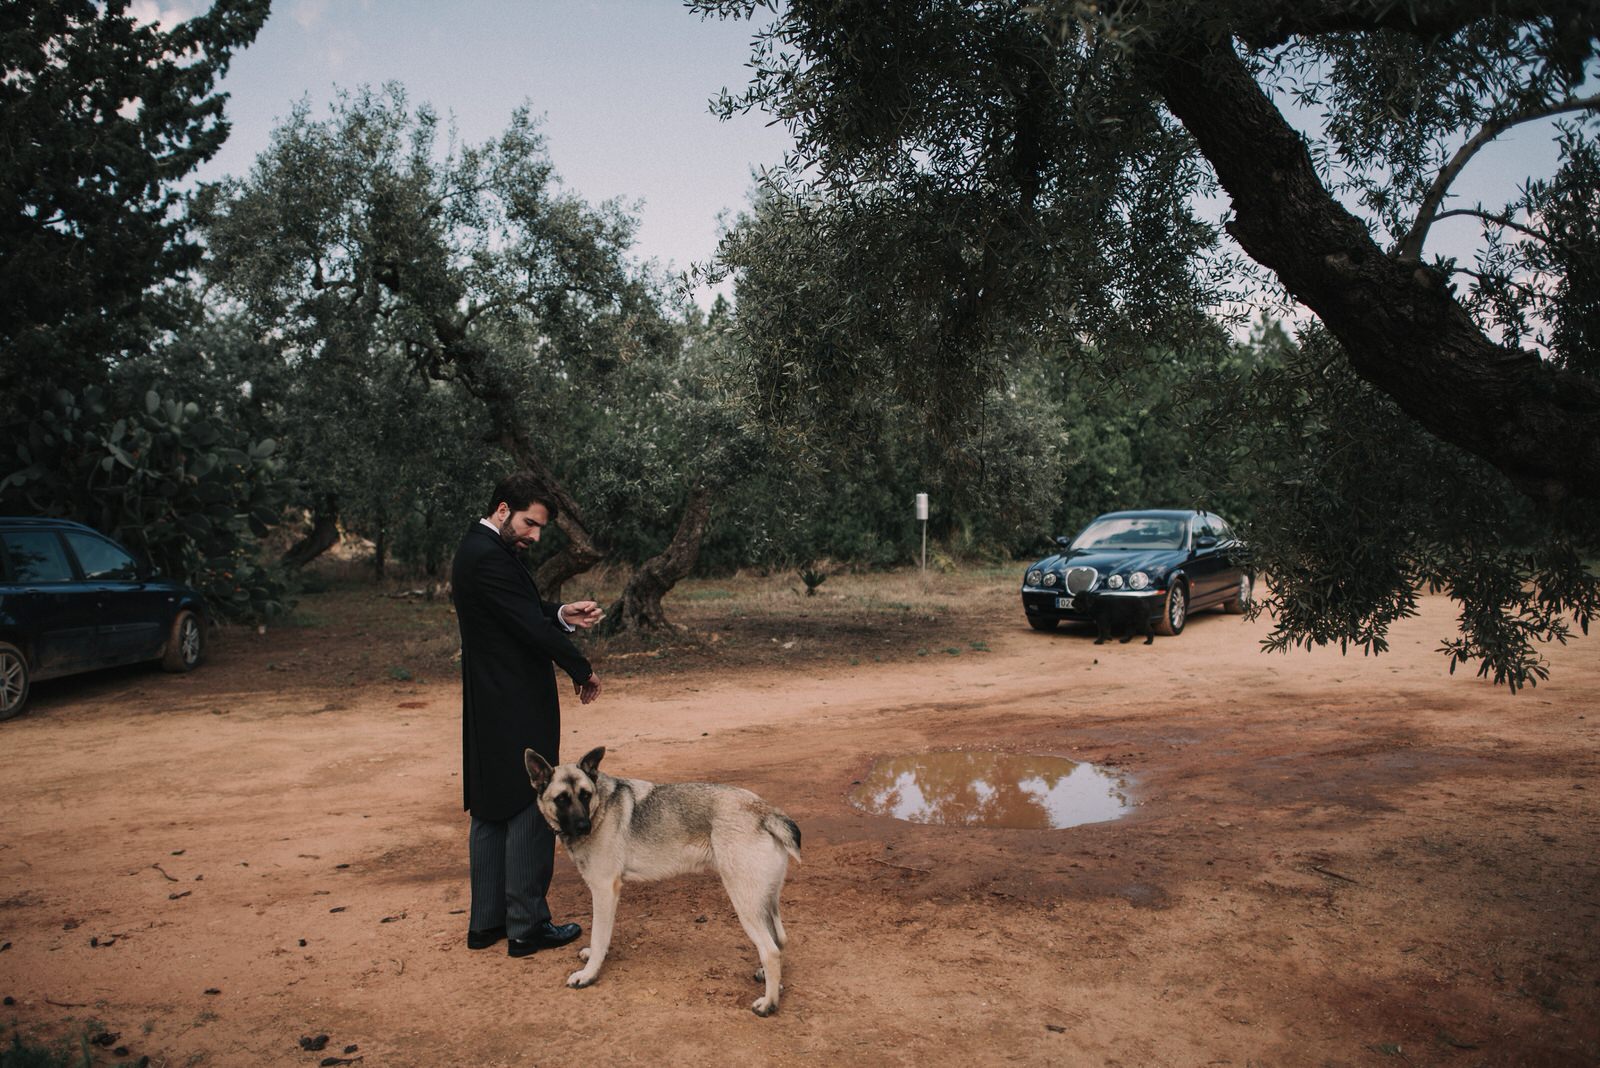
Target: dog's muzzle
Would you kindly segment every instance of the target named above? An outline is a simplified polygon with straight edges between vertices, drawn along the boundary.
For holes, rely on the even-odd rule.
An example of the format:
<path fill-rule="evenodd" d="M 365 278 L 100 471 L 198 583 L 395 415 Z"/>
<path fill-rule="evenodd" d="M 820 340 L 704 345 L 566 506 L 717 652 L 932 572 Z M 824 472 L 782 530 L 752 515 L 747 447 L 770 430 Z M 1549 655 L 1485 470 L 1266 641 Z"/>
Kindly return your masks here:
<path fill-rule="evenodd" d="M 590 832 L 591 828 L 591 821 L 585 816 L 580 815 L 571 817 L 564 821 L 564 832 L 567 837 L 572 838 L 580 837 Z"/>

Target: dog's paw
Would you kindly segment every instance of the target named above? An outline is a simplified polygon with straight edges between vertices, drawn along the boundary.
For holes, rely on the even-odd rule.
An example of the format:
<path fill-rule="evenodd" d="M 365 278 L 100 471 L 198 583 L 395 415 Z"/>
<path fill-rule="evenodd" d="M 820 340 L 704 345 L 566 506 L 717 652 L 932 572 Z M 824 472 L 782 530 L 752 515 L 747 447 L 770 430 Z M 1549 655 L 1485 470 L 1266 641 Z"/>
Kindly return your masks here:
<path fill-rule="evenodd" d="M 764 1018 L 770 1016 L 776 1012 L 778 1008 L 777 1000 L 764 997 L 758 999 L 751 1004 L 751 1009 L 756 1015 Z"/>
<path fill-rule="evenodd" d="M 578 954 L 582 960 L 587 961 L 591 958 L 592 951 L 592 947 L 583 947 L 578 952 Z"/>
<path fill-rule="evenodd" d="M 585 988 L 592 985 L 596 981 L 597 975 L 590 973 L 585 969 L 573 973 L 568 977 L 566 985 L 570 988 L 575 989 Z"/>

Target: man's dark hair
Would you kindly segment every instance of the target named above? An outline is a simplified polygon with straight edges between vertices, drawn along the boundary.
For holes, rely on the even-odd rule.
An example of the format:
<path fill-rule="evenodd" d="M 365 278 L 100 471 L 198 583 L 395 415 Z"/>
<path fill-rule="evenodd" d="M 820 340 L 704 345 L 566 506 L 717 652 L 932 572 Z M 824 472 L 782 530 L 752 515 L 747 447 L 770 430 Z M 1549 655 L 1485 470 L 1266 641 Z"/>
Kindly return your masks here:
<path fill-rule="evenodd" d="M 494 513 L 502 502 L 506 503 L 513 513 L 524 511 L 536 502 L 547 509 L 550 522 L 554 522 L 559 514 L 559 507 L 537 476 L 528 471 L 518 471 L 504 477 L 496 484 L 486 516 Z"/>

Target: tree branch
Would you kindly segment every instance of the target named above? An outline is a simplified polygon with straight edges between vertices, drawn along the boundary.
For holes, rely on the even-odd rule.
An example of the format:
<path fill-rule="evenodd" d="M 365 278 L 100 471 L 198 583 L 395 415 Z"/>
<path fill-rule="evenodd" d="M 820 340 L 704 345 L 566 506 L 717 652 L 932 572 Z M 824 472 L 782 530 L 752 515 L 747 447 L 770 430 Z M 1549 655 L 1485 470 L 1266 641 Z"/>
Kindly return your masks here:
<path fill-rule="evenodd" d="M 1572 98 L 1553 105 L 1499 117 L 1490 121 L 1461 147 L 1440 172 L 1423 199 L 1412 227 L 1399 244 L 1396 254 L 1398 261 L 1404 264 L 1420 263 L 1423 244 L 1439 207 L 1456 177 L 1475 154 L 1502 133 L 1515 126 L 1564 113 L 1600 108 L 1600 94 L 1584 98 Z"/>
<path fill-rule="evenodd" d="M 1470 277 L 1482 284 L 1495 285 L 1503 285 L 1515 290 L 1534 300 L 1548 300 L 1550 296 L 1507 276 L 1498 276 L 1462 267 L 1455 267 L 1451 273 Z"/>
<path fill-rule="evenodd" d="M 1273 48 L 1287 43 L 1291 38 L 1377 30 L 1386 30 L 1427 38 L 1447 36 L 1486 18 L 1497 17 L 1520 21 L 1544 19 L 1561 22 L 1594 19 L 1592 0 L 1500 0 L 1489 6 L 1478 0 L 1415 0 L 1411 3 L 1395 3 L 1390 0 L 1358 0 L 1352 3 L 1331 3 L 1326 0 L 1263 0 L 1256 11 L 1242 10 L 1234 20 L 1234 33 L 1252 49 Z"/>
<path fill-rule="evenodd" d="M 1514 230 L 1547 244 L 1551 241 L 1549 234 L 1516 222 L 1508 217 L 1485 211 L 1481 209 L 1452 209 L 1435 214 L 1435 221 L 1453 217 L 1473 217 L 1503 227 Z"/>
<path fill-rule="evenodd" d="M 1341 344 L 1355 373 L 1385 393 L 1432 435 L 1475 454 L 1497 467 L 1528 497 L 1549 506 L 1600 499 L 1600 381 L 1544 364 L 1535 354 L 1503 347 L 1485 335 L 1437 272 L 1384 254 L 1365 228 L 1322 184 L 1305 142 L 1254 79 L 1228 40 L 1190 29 L 1153 43 L 1140 57 L 1144 71 L 1173 114 L 1184 124 L 1232 200 L 1235 216 L 1227 228 L 1251 258 L 1274 272 L 1293 296 L 1312 310 Z"/>

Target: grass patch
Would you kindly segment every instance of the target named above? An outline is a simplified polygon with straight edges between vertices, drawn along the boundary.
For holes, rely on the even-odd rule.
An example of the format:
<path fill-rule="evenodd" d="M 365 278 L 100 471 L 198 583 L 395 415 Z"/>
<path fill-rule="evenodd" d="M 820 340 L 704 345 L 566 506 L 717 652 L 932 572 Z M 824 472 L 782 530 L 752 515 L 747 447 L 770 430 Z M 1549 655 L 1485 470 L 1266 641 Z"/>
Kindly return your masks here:
<path fill-rule="evenodd" d="M 14 1030 L 10 1044 L 0 1048 L 0 1068 L 92 1068 L 93 1059 L 87 1030 L 76 1036 L 76 1040 L 64 1037 L 51 1046 L 30 1038 L 25 1040 L 20 1033 Z"/>

